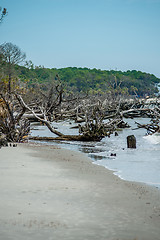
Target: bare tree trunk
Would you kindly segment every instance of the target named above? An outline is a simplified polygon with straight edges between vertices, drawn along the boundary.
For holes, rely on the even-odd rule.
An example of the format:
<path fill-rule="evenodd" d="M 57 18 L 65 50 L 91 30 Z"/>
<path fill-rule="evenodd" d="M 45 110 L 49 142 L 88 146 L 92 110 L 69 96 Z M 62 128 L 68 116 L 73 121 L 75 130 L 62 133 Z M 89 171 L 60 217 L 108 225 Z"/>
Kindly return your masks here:
<path fill-rule="evenodd" d="M 45 119 L 40 118 L 29 106 L 27 106 L 20 95 L 16 95 L 16 96 L 20 103 L 22 107 L 23 107 L 31 112 L 32 112 L 32 113 L 38 120 L 46 125 L 50 131 L 60 137 L 64 136 L 61 132 L 57 131 L 52 127 L 50 123 L 46 118 L 45 113 L 44 116 Z"/>

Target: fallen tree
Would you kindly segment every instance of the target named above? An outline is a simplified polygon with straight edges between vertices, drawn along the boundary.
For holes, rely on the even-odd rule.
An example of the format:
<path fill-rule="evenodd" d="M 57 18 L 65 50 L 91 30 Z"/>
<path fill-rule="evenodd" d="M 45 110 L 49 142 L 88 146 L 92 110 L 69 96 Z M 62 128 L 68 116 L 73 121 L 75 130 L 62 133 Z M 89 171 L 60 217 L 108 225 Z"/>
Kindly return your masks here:
<path fill-rule="evenodd" d="M 151 135 L 152 134 L 156 133 L 160 133 L 160 108 L 157 106 L 155 106 L 154 109 L 150 109 L 150 113 L 151 119 L 149 124 L 141 124 L 137 122 L 135 122 L 137 125 L 138 129 L 141 128 L 143 128 L 147 130 L 147 134 Z"/>
<path fill-rule="evenodd" d="M 136 113 L 140 114 L 144 112 L 154 116 L 154 120 L 159 119 L 160 113 L 159 104 L 154 109 L 144 108 L 133 108 L 134 102 L 129 102 L 129 106 L 132 106 L 132 109 L 127 109 L 127 100 L 123 101 L 120 99 L 112 101 L 107 99 L 103 100 L 98 99 L 94 100 L 94 104 L 92 98 L 82 99 L 81 102 L 77 102 L 79 105 L 73 104 L 73 109 L 71 106 L 67 107 L 67 102 L 65 103 L 64 108 L 61 105 L 61 112 L 57 111 L 56 113 L 56 108 L 54 106 L 54 118 L 51 114 L 48 118 L 48 109 L 45 102 L 41 102 L 36 98 L 36 107 L 33 100 L 28 104 L 21 95 L 14 93 L 12 97 L 8 97 L 1 94 L 2 102 L 0 112 L 0 129 L 3 134 L 6 134 L 6 138 L 10 141 L 18 142 L 23 141 L 25 137 L 29 134 L 30 128 L 28 119 L 33 118 L 33 119 L 42 123 L 56 136 L 50 137 L 29 137 L 29 139 L 36 140 L 44 140 L 51 141 L 55 140 L 80 141 L 99 141 L 103 138 L 107 136 L 108 138 L 112 134 L 119 128 L 125 128 L 129 127 L 128 124 L 123 121 L 123 117 L 128 113 L 128 117 L 132 117 Z M 54 119 L 57 114 L 61 114 L 61 119 L 67 118 L 75 120 L 77 122 L 83 122 L 83 124 L 78 124 L 79 131 L 79 135 L 66 135 L 54 128 L 50 119 Z M 154 128 L 147 126 L 149 132 L 159 132 L 158 126 L 154 124 Z M 137 127 L 145 127 L 140 125 Z"/>
<path fill-rule="evenodd" d="M 56 130 L 48 120 L 46 114 L 45 109 L 41 108 L 41 112 L 44 117 L 42 118 L 37 115 L 33 109 L 28 106 L 20 95 L 16 95 L 17 98 L 22 107 L 29 111 L 34 115 L 37 120 L 46 125 L 51 132 L 56 135 L 58 136 L 56 137 L 31 137 L 28 139 L 37 140 L 46 140 L 50 141 L 55 140 L 79 141 L 100 141 L 103 137 L 107 136 L 109 137 L 117 128 L 121 126 L 126 127 L 126 123 L 125 125 L 121 118 L 118 118 L 108 122 L 109 123 L 104 123 L 103 121 L 104 117 L 104 113 L 101 108 L 100 106 L 96 105 L 91 106 L 87 106 L 85 113 L 85 123 L 83 126 L 79 125 L 79 135 L 66 135 Z"/>
<path fill-rule="evenodd" d="M 154 134 L 155 133 L 160 133 L 160 126 L 158 122 L 153 122 L 149 124 L 141 124 L 137 122 L 135 122 L 137 125 L 138 129 L 141 128 L 143 128 L 147 130 L 147 134 L 150 135 Z"/>

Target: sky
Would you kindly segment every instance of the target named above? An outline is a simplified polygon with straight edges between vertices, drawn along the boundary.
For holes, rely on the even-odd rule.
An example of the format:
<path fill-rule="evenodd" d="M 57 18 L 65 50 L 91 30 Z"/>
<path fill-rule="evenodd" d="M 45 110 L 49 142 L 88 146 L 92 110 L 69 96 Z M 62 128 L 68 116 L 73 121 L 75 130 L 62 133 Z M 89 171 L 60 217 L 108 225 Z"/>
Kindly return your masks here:
<path fill-rule="evenodd" d="M 77 67 L 84 67 L 108 70 L 119 70 L 123 71 L 132 70 L 139 70 L 143 72 L 151 73 L 160 78 L 160 0 L 13 0 L 0 0 L 0 6 L 7 8 L 8 14 L 0 25 L 0 44 L 6 42 L 10 42 L 18 46 L 27 56 L 27 60 L 30 60 L 37 66 L 41 65 L 50 68 Z"/>

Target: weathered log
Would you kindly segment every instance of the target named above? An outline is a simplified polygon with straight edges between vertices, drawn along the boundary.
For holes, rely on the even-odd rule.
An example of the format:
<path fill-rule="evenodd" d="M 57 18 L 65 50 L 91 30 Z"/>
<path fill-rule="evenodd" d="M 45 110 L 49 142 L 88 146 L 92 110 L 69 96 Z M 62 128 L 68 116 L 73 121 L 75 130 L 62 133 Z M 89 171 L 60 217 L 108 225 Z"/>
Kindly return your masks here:
<path fill-rule="evenodd" d="M 58 140 L 63 141 L 100 141 L 101 139 L 101 138 L 97 136 L 98 137 L 93 136 L 95 137 L 90 136 L 78 135 L 64 135 L 60 137 L 39 137 L 35 136 L 37 137 L 32 136 L 34 137 L 30 136 L 29 139 L 30 140 L 45 141 L 54 141 Z"/>
<path fill-rule="evenodd" d="M 120 113 L 124 116 L 123 117 L 127 118 L 142 117 L 149 117 L 151 113 L 151 110 L 147 108 L 148 109 L 142 108 L 144 109 L 140 108 L 138 109 L 131 109 L 124 111 L 123 111 Z"/>
<path fill-rule="evenodd" d="M 128 136 L 127 137 L 127 147 L 130 148 L 136 148 L 136 139 L 134 135 L 130 135 Z"/>
<path fill-rule="evenodd" d="M 76 123 L 80 123 L 85 122 L 85 119 L 84 118 L 80 118 L 80 117 L 75 120 Z"/>
<path fill-rule="evenodd" d="M 137 122 L 134 122 L 137 124 L 138 128 L 142 128 L 146 129 L 148 134 L 152 134 L 158 132 L 156 133 L 160 132 L 160 126 L 158 125 L 159 121 L 158 122 L 156 121 L 154 122 L 153 120 L 153 123 L 149 124 L 141 124 Z"/>
<path fill-rule="evenodd" d="M 38 122 L 39 120 L 32 114 L 23 114 L 23 118 L 27 118 L 30 122 Z M 43 118 L 44 117 L 43 114 L 36 114 L 38 117 Z"/>

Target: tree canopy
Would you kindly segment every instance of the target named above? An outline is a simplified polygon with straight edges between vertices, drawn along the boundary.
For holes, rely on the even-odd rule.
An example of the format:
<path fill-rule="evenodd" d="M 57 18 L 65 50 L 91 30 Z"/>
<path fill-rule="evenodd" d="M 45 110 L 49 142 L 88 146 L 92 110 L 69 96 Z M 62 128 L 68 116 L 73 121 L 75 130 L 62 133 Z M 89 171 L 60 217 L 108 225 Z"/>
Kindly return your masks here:
<path fill-rule="evenodd" d="M 1 70 L 2 72 L 2 67 L 5 74 L 8 79 L 8 92 L 11 93 L 11 85 L 14 69 L 16 64 L 22 63 L 26 56 L 25 53 L 22 52 L 19 47 L 11 43 L 3 43 L 5 44 L 0 45 L 0 58 Z"/>
<path fill-rule="evenodd" d="M 92 94 L 101 94 L 114 90 L 118 93 L 124 93 L 132 95 L 142 96 L 147 95 L 151 95 L 157 92 L 156 83 L 160 83 L 160 79 L 152 74 L 146 73 L 139 71 L 134 70 L 130 71 L 123 72 L 121 71 L 93 69 L 85 68 L 81 68 L 71 67 L 58 69 L 54 68 L 51 69 L 42 67 L 43 66 L 36 67 L 31 64 L 30 63 L 30 67 L 18 66 L 17 64 L 16 68 L 18 72 L 18 75 L 22 81 L 23 80 L 27 79 L 30 87 L 34 87 L 34 83 L 36 82 L 43 85 L 44 84 L 50 85 L 54 81 L 57 74 L 58 74 L 68 90 L 75 92 L 79 92 L 83 91 L 84 92 L 88 91 Z"/>
<path fill-rule="evenodd" d="M 53 68 L 49 69 L 42 66 L 36 66 L 30 61 L 25 62 L 25 65 L 20 65 L 24 60 L 26 56 L 20 49 L 19 47 L 11 43 L 5 43 L 0 46 L 0 85 L 4 78 L 8 83 L 8 92 L 11 93 L 11 85 L 14 72 L 21 86 L 26 83 L 28 88 L 36 88 L 38 84 L 44 90 L 50 89 L 50 88 L 57 80 L 56 76 L 58 75 L 61 80 L 61 84 L 64 86 L 63 89 L 70 93 L 81 92 L 88 92 L 91 94 L 99 94 L 114 93 L 115 96 L 120 94 L 125 95 L 132 95 L 142 97 L 147 95 L 151 96 L 158 92 L 156 84 L 160 83 L 160 79 L 152 74 L 134 70 L 130 71 L 130 70 L 124 72 L 120 71 L 110 70 L 106 70 L 83 68 L 71 67 L 56 69 L 58 68 Z"/>

